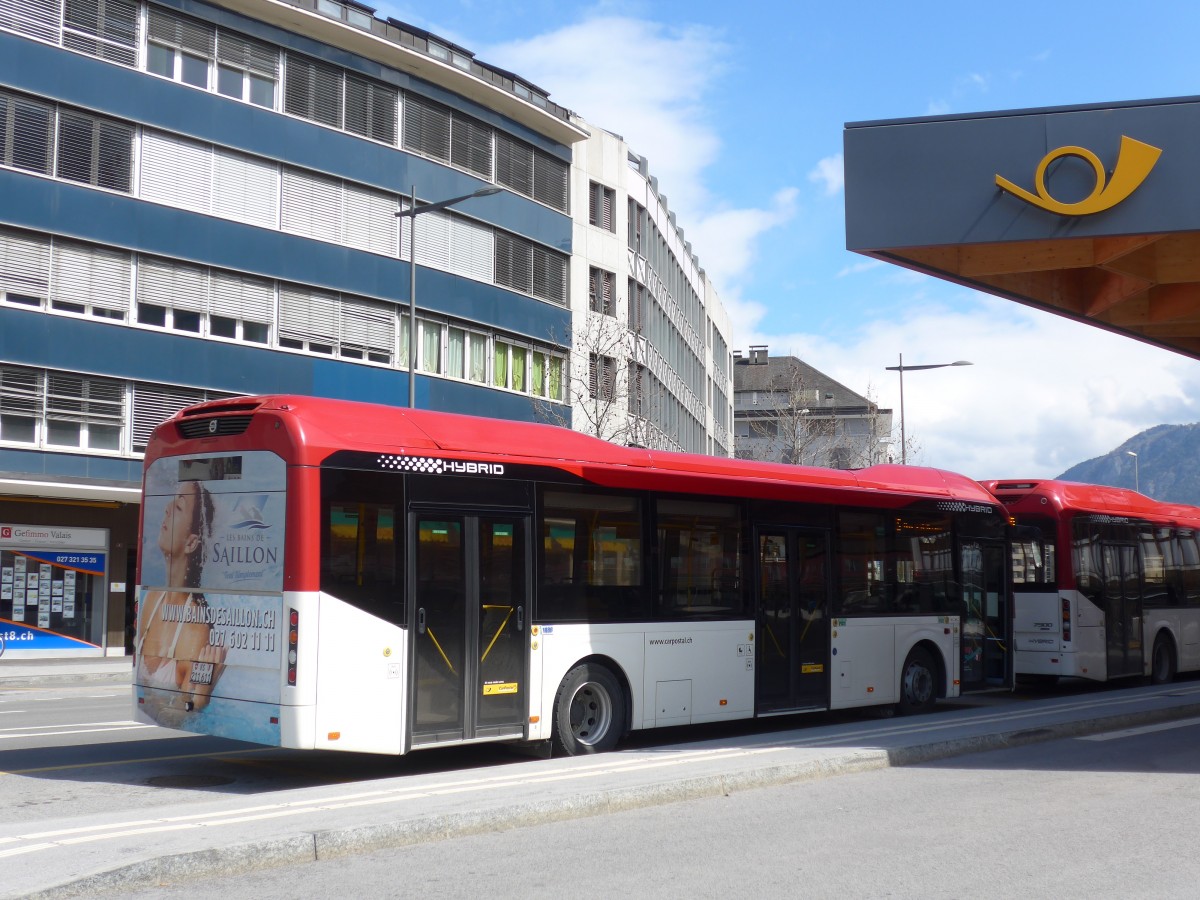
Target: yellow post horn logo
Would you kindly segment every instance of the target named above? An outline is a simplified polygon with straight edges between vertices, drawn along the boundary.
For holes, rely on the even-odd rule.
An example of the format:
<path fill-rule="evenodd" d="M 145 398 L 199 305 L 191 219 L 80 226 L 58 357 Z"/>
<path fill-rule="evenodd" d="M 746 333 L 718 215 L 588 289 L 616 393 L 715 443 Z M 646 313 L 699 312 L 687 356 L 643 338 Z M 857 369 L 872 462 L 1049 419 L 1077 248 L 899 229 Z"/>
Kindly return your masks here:
<path fill-rule="evenodd" d="M 1051 151 L 1039 163 L 1035 176 L 1036 195 L 998 175 L 994 176 L 996 184 L 1002 189 L 1042 209 L 1064 215 L 1082 216 L 1097 213 L 1111 208 L 1127 198 L 1140 186 L 1154 166 L 1162 152 L 1159 148 L 1123 135 L 1111 179 L 1107 179 L 1103 165 L 1094 152 L 1080 146 L 1064 146 Z M 1065 156 L 1072 156 L 1082 159 L 1091 165 L 1095 174 L 1095 185 L 1089 196 L 1075 203 L 1064 203 L 1051 196 L 1045 186 L 1045 174 L 1051 163 Z"/>

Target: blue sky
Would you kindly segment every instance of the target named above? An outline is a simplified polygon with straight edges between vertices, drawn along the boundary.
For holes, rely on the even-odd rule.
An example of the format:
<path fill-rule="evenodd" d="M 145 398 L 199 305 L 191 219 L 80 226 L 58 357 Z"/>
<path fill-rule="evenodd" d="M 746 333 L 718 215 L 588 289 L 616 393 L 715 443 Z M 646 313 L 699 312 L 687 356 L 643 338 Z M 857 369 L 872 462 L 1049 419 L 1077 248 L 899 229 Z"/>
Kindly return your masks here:
<path fill-rule="evenodd" d="M 378 10 L 458 42 L 484 61 L 515 71 L 591 122 L 623 136 L 644 156 L 735 321 L 734 347 L 768 343 L 772 353 L 793 352 L 849 387 L 899 410 L 897 376 L 883 370 L 904 353 L 906 365 L 968 359 L 974 366 L 911 374 L 905 384 L 907 431 L 921 447 L 911 460 L 977 477 L 1047 477 L 1112 449 L 1150 425 L 1200 421 L 1200 363 L 850 253 L 845 248 L 841 152 L 843 123 L 877 119 L 1200 95 L 1200 67 L 1195 63 L 1200 6 L 1191 3 L 1119 4 L 1112 2 L 904 3 L 715 2 L 710 0 L 578 4 L 532 0 L 501 3 L 445 0 L 437 4 L 394 2 Z"/>

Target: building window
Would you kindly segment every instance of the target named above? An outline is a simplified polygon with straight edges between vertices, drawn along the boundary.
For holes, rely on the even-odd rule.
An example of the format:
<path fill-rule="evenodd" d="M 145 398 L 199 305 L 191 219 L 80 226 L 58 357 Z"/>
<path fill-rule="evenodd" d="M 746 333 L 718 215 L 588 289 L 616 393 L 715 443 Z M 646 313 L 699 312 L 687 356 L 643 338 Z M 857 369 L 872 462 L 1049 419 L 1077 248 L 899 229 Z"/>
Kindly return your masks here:
<path fill-rule="evenodd" d="M 148 11 L 146 71 L 206 90 L 214 89 L 224 96 L 272 109 L 275 105 L 275 87 L 278 80 L 279 50 L 271 45 L 219 29 L 207 23 L 176 14 L 152 5 Z"/>
<path fill-rule="evenodd" d="M 589 183 L 589 224 L 615 233 L 615 217 L 614 213 L 615 199 L 615 193 L 614 189 L 593 181 Z"/>
<path fill-rule="evenodd" d="M 640 335 L 643 329 L 645 298 L 645 287 L 630 277 L 627 283 L 628 324 L 629 330 Z"/>
<path fill-rule="evenodd" d="M 589 308 L 594 312 L 610 316 L 615 316 L 615 273 L 592 266 L 589 270 Z"/>
<path fill-rule="evenodd" d="M 51 171 L 53 146 L 54 110 L 53 106 L 18 95 L 0 92 L 0 165 L 8 166 L 49 175 Z"/>
<path fill-rule="evenodd" d="M 51 254 L 50 284 L 49 297 L 51 308 L 56 311 L 124 321 L 128 314 L 131 294 L 132 256 L 128 252 L 92 245 L 54 239 Z"/>
<path fill-rule="evenodd" d="M 148 12 L 147 70 L 152 73 L 206 90 L 209 86 L 210 69 L 215 56 L 216 30 L 214 26 L 187 17 L 179 16 L 151 5 Z"/>
<path fill-rule="evenodd" d="M 270 45 L 247 38 L 218 31 L 217 56 L 217 91 L 223 95 L 269 109 L 275 109 L 275 97 L 279 74 L 279 51 Z"/>
<path fill-rule="evenodd" d="M 0 440 L 50 447 L 86 449 L 121 452 L 125 417 L 125 386 L 123 382 L 68 373 L 3 366 L 0 370 Z"/>
<path fill-rule="evenodd" d="M 137 0 L 65 0 L 63 15 L 63 29 L 62 38 L 64 47 L 132 68 L 137 64 L 138 8 Z"/>
<path fill-rule="evenodd" d="M 589 398 L 610 401 L 615 398 L 615 381 L 616 361 L 613 357 L 592 353 L 589 358 Z"/>
<path fill-rule="evenodd" d="M 284 110 L 289 114 L 340 129 L 343 121 L 343 69 L 287 52 L 284 97 Z"/>
<path fill-rule="evenodd" d="M 394 146 L 396 142 L 398 92 L 394 88 L 347 72 L 345 79 L 345 130 L 378 141 Z"/>
<path fill-rule="evenodd" d="M 493 137 L 491 129 L 474 119 L 453 111 L 448 108 L 411 94 L 405 94 L 404 101 L 403 147 L 407 149 L 466 170 L 490 181 L 493 176 Z"/>
<path fill-rule="evenodd" d="M 127 193 L 131 192 L 131 184 L 134 129 L 125 123 L 68 109 L 60 109 L 58 126 L 56 175 L 60 178 Z"/>
<path fill-rule="evenodd" d="M 395 308 L 391 305 L 365 299 L 309 290 L 299 286 L 281 285 L 279 293 L 279 346 L 324 355 L 337 356 L 390 365 L 395 357 L 397 330 Z"/>
<path fill-rule="evenodd" d="M 32 444 L 38 442 L 37 426 L 41 417 L 43 402 L 43 386 L 42 373 L 37 370 L 5 366 L 0 366 L 0 440 Z"/>
<path fill-rule="evenodd" d="M 142 257 L 139 262 L 136 297 L 137 303 L 137 320 L 140 324 L 250 343 L 267 344 L 270 338 L 270 323 L 274 317 L 274 284 L 270 281 L 240 274 L 151 257 Z"/>

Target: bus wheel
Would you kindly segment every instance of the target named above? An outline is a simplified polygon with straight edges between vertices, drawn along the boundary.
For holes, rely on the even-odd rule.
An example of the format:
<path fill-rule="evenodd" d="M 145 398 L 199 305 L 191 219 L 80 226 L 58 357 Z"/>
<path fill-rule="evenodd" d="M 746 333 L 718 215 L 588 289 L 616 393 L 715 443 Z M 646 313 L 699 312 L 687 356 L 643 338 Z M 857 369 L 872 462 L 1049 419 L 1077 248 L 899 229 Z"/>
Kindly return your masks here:
<path fill-rule="evenodd" d="M 621 734 L 625 719 L 625 704 L 624 695 L 616 677 L 605 666 L 593 663 L 583 663 L 569 671 L 559 686 L 554 703 L 553 745 L 556 752 L 571 756 L 605 752 L 614 748 Z"/>
<path fill-rule="evenodd" d="M 920 647 L 914 647 L 908 655 L 901 671 L 900 686 L 900 697 L 897 707 L 898 712 L 905 715 L 927 712 L 933 709 L 937 699 L 936 680 L 936 670 L 927 651 Z"/>
<path fill-rule="evenodd" d="M 1156 638 L 1153 648 L 1150 677 L 1152 684 L 1166 684 L 1174 680 L 1176 668 L 1172 643 L 1165 635 L 1160 633 Z"/>

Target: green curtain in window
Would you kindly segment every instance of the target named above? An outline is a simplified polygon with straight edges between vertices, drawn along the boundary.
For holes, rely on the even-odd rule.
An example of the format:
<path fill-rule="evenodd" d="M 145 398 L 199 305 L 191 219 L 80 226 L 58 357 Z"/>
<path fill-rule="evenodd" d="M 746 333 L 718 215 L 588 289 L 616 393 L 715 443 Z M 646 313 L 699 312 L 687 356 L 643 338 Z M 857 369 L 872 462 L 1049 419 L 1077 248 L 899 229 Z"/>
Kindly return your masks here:
<path fill-rule="evenodd" d="M 508 359 L 509 345 L 499 341 L 495 341 L 495 348 L 493 374 L 493 385 L 499 387 L 508 387 Z"/>
<path fill-rule="evenodd" d="M 546 396 L 545 371 L 545 354 L 534 350 L 531 354 L 531 392 L 539 396 Z"/>
<path fill-rule="evenodd" d="M 526 364 L 527 350 L 522 347 L 512 347 L 512 389 L 524 392 L 526 389 Z"/>

